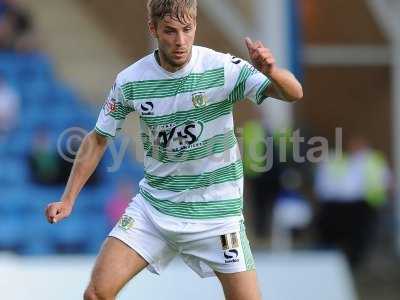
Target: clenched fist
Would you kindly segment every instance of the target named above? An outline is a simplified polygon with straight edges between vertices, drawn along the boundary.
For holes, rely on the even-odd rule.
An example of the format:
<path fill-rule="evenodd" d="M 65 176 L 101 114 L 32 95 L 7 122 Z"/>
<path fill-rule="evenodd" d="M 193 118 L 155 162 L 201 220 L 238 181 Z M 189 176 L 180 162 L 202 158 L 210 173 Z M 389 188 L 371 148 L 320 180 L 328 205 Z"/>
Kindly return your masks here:
<path fill-rule="evenodd" d="M 71 214 L 72 210 L 72 206 L 64 202 L 55 202 L 49 204 L 46 209 L 45 212 L 46 217 L 49 223 L 56 223 L 66 218 Z"/>
<path fill-rule="evenodd" d="M 249 53 L 250 58 L 253 65 L 256 69 L 266 75 L 270 75 L 274 72 L 276 68 L 276 64 L 275 59 L 271 51 L 263 45 L 261 41 L 257 41 L 253 43 L 253 42 L 250 38 L 246 38 L 245 40 Z"/>

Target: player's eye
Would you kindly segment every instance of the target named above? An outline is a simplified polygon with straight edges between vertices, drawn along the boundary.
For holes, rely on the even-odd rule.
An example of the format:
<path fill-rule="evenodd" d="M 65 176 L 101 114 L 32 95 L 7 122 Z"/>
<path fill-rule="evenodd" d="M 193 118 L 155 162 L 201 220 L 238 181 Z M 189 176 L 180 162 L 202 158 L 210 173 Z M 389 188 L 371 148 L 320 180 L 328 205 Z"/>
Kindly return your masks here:
<path fill-rule="evenodd" d="M 190 32 L 192 29 L 192 27 L 190 26 L 186 27 L 184 29 L 185 32 Z"/>
<path fill-rule="evenodd" d="M 175 31 L 171 29 L 166 29 L 165 28 L 164 33 L 169 34 L 173 34 Z"/>

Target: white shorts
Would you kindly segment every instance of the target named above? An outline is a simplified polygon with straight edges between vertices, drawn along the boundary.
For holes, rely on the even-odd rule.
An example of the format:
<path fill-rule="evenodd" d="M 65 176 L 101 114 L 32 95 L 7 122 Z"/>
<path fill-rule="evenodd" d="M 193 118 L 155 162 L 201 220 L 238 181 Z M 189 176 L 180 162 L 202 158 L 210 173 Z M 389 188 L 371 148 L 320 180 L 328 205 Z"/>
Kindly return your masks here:
<path fill-rule="evenodd" d="M 133 249 L 149 263 L 148 269 L 155 274 L 160 274 L 165 267 L 179 254 L 185 263 L 202 278 L 215 276 L 214 271 L 221 273 L 236 273 L 255 269 L 254 261 L 246 234 L 242 217 L 237 217 L 208 221 L 189 220 L 168 216 L 159 212 L 140 195 L 137 195 L 132 201 L 122 217 L 109 235 L 120 240 Z"/>

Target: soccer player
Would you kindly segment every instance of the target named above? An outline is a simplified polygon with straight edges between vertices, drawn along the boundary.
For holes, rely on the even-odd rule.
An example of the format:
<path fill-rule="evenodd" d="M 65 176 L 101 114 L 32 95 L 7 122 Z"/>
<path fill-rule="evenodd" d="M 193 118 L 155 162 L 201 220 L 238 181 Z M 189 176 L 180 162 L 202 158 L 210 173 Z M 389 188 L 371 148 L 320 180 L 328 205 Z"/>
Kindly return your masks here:
<path fill-rule="evenodd" d="M 148 0 L 149 32 L 158 41 L 158 49 L 119 73 L 98 119 L 95 129 L 84 138 L 60 202 L 49 204 L 45 212 L 49 223 L 56 223 L 69 216 L 80 191 L 98 164 L 106 148 L 108 139 L 116 136 L 128 114 L 134 112 L 140 115 L 141 132 L 145 153 L 145 176 L 139 186 L 140 192 L 133 199 L 118 223 L 106 239 L 95 264 L 89 285 L 83 295 L 86 300 L 113 300 L 127 282 L 146 267 L 158 275 L 176 255 L 180 255 L 186 264 L 201 277 L 216 276 L 222 285 L 227 300 L 258 300 L 262 298 L 258 287 L 254 262 L 246 235 L 242 212 L 243 198 L 243 177 L 242 164 L 234 131 L 232 112 L 235 102 L 248 98 L 260 105 L 268 96 L 291 102 L 302 98 L 302 87 L 290 72 L 277 67 L 273 55 L 260 41 L 252 42 L 249 38 L 245 40 L 252 64 L 241 59 L 206 48 L 193 45 L 196 29 L 197 0 Z"/>

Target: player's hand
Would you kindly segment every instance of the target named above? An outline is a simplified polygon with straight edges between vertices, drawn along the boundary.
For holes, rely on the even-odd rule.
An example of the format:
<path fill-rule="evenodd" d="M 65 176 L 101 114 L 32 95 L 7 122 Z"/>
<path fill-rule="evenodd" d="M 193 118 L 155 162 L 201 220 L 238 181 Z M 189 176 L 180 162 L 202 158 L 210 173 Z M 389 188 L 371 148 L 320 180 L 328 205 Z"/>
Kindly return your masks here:
<path fill-rule="evenodd" d="M 261 41 L 257 41 L 253 43 L 251 39 L 247 37 L 245 40 L 249 53 L 250 58 L 252 63 L 255 68 L 261 72 L 266 75 L 271 75 L 276 69 L 276 64 L 275 59 L 271 51 L 263 45 Z"/>
<path fill-rule="evenodd" d="M 58 222 L 66 218 L 71 214 L 72 210 L 72 206 L 64 202 L 55 202 L 49 204 L 46 209 L 45 212 L 46 217 L 49 223 L 53 224 Z"/>

